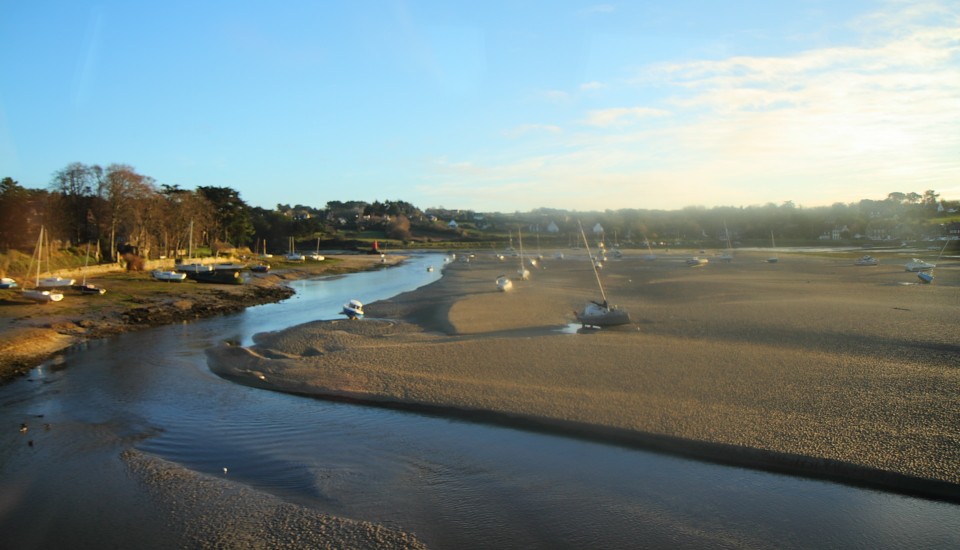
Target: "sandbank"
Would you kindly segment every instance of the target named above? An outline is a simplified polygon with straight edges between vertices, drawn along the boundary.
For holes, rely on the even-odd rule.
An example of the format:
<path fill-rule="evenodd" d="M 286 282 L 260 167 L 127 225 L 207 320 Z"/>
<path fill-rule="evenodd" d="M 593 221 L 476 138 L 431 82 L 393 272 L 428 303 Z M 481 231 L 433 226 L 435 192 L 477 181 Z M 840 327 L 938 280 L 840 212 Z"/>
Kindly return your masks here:
<path fill-rule="evenodd" d="M 209 351 L 210 368 L 225 377 L 267 389 L 454 415 L 591 437 L 727 463 L 842 480 L 937 498 L 960 501 L 960 347 L 956 330 L 960 316 L 960 271 L 955 264 L 938 267 L 936 285 L 920 285 L 895 257 L 875 267 L 856 267 L 849 259 L 787 254 L 771 265 L 762 253 L 739 253 L 731 263 L 715 260 L 699 269 L 687 267 L 680 252 L 647 262 L 638 251 L 607 263 L 600 274 L 609 300 L 630 310 L 634 323 L 613 329 L 577 331 L 573 311 L 600 294 L 584 251 L 565 251 L 566 259 L 545 258 L 527 282 L 514 279 L 514 291 L 502 293 L 493 284 L 498 274 L 515 275 L 519 260 L 480 253 L 470 261 L 447 264 L 443 279 L 413 292 L 367 306 L 367 320 L 321 321 L 255 337 L 250 349 L 226 345 Z"/>

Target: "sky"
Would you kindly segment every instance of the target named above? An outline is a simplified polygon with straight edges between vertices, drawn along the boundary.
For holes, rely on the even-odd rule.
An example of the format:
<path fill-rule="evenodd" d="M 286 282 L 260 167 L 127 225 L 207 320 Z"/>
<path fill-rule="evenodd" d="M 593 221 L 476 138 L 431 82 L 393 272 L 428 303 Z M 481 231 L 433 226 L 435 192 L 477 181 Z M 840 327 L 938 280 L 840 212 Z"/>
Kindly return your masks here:
<path fill-rule="evenodd" d="M 232 187 L 249 205 L 270 208 L 283 204 L 323 207 L 328 201 L 404 200 L 417 206 L 508 212 L 547 208 L 578 210 L 654 209 L 781 204 L 815 207 L 933 189 L 944 199 L 960 200 L 960 3 L 953 0 L 636 1 L 488 0 L 481 2 L 393 0 L 246 2 L 0 1 L 0 173 L 29 188 L 47 188 L 54 173 L 72 163 L 129 165 L 163 185 Z"/>

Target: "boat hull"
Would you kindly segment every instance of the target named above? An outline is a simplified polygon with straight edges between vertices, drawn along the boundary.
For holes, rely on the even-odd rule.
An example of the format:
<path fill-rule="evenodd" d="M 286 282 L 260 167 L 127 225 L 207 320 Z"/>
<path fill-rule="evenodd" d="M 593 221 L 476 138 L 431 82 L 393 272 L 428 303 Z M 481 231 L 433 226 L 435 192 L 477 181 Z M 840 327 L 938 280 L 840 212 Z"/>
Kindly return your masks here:
<path fill-rule="evenodd" d="M 631 322 L 628 312 L 618 306 L 605 306 L 590 302 L 582 311 L 576 313 L 577 320 L 584 326 L 606 327 L 624 325 Z"/>
<path fill-rule="evenodd" d="M 238 285 L 243 283 L 239 270 L 215 270 L 213 271 L 192 273 L 188 274 L 188 277 L 200 283 L 219 284 L 233 284 Z"/>

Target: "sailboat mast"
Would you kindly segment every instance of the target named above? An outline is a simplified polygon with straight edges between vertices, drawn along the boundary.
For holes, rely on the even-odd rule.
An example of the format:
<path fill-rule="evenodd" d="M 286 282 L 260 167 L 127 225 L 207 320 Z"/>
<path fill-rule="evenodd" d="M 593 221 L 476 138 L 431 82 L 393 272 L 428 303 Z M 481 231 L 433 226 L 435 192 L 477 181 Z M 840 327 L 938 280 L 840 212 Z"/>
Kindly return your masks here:
<path fill-rule="evenodd" d="M 593 269 L 604 304 L 606 305 L 607 300 L 605 294 L 594 259 L 590 250 L 588 242 L 580 220 L 578 220 L 578 225 L 580 229 L 588 255 L 592 269 Z"/>

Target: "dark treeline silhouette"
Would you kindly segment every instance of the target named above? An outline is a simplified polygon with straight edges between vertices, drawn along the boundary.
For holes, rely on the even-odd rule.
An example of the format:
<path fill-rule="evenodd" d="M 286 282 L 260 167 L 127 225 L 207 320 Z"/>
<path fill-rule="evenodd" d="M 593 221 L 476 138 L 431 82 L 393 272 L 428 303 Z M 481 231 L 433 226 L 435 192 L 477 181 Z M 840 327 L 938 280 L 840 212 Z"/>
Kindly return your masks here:
<path fill-rule="evenodd" d="M 774 232 L 779 244 L 868 240 L 894 241 L 936 239 L 957 230 L 957 222 L 945 223 L 950 216 L 957 218 L 958 201 L 942 200 L 933 189 L 922 194 L 893 192 L 886 197 L 805 209 L 790 202 L 742 207 L 689 207 L 674 211 L 629 209 L 582 212 L 543 208 L 527 212 L 491 213 L 435 208 L 423 210 L 405 201 L 328 201 L 323 207 L 279 204 L 272 210 L 247 205 L 238 191 L 228 187 L 199 186 L 192 190 L 159 183 L 125 164 L 111 164 L 105 168 L 77 162 L 54 173 L 47 189 L 27 189 L 9 177 L 0 180 L 0 251 L 15 249 L 29 253 L 43 224 L 61 247 L 77 247 L 93 242 L 103 261 L 115 261 L 118 248 L 132 245 L 145 258 L 185 256 L 190 246 L 215 252 L 234 249 L 285 251 L 291 237 L 304 245 L 318 239 L 340 246 L 382 238 L 405 246 L 436 242 L 492 243 L 505 242 L 518 230 L 535 234 L 548 246 L 566 246 L 573 238 L 578 221 L 594 229 L 599 223 L 606 241 L 645 246 L 647 239 L 654 243 L 711 245 L 729 240 L 741 244 L 765 244 Z"/>

